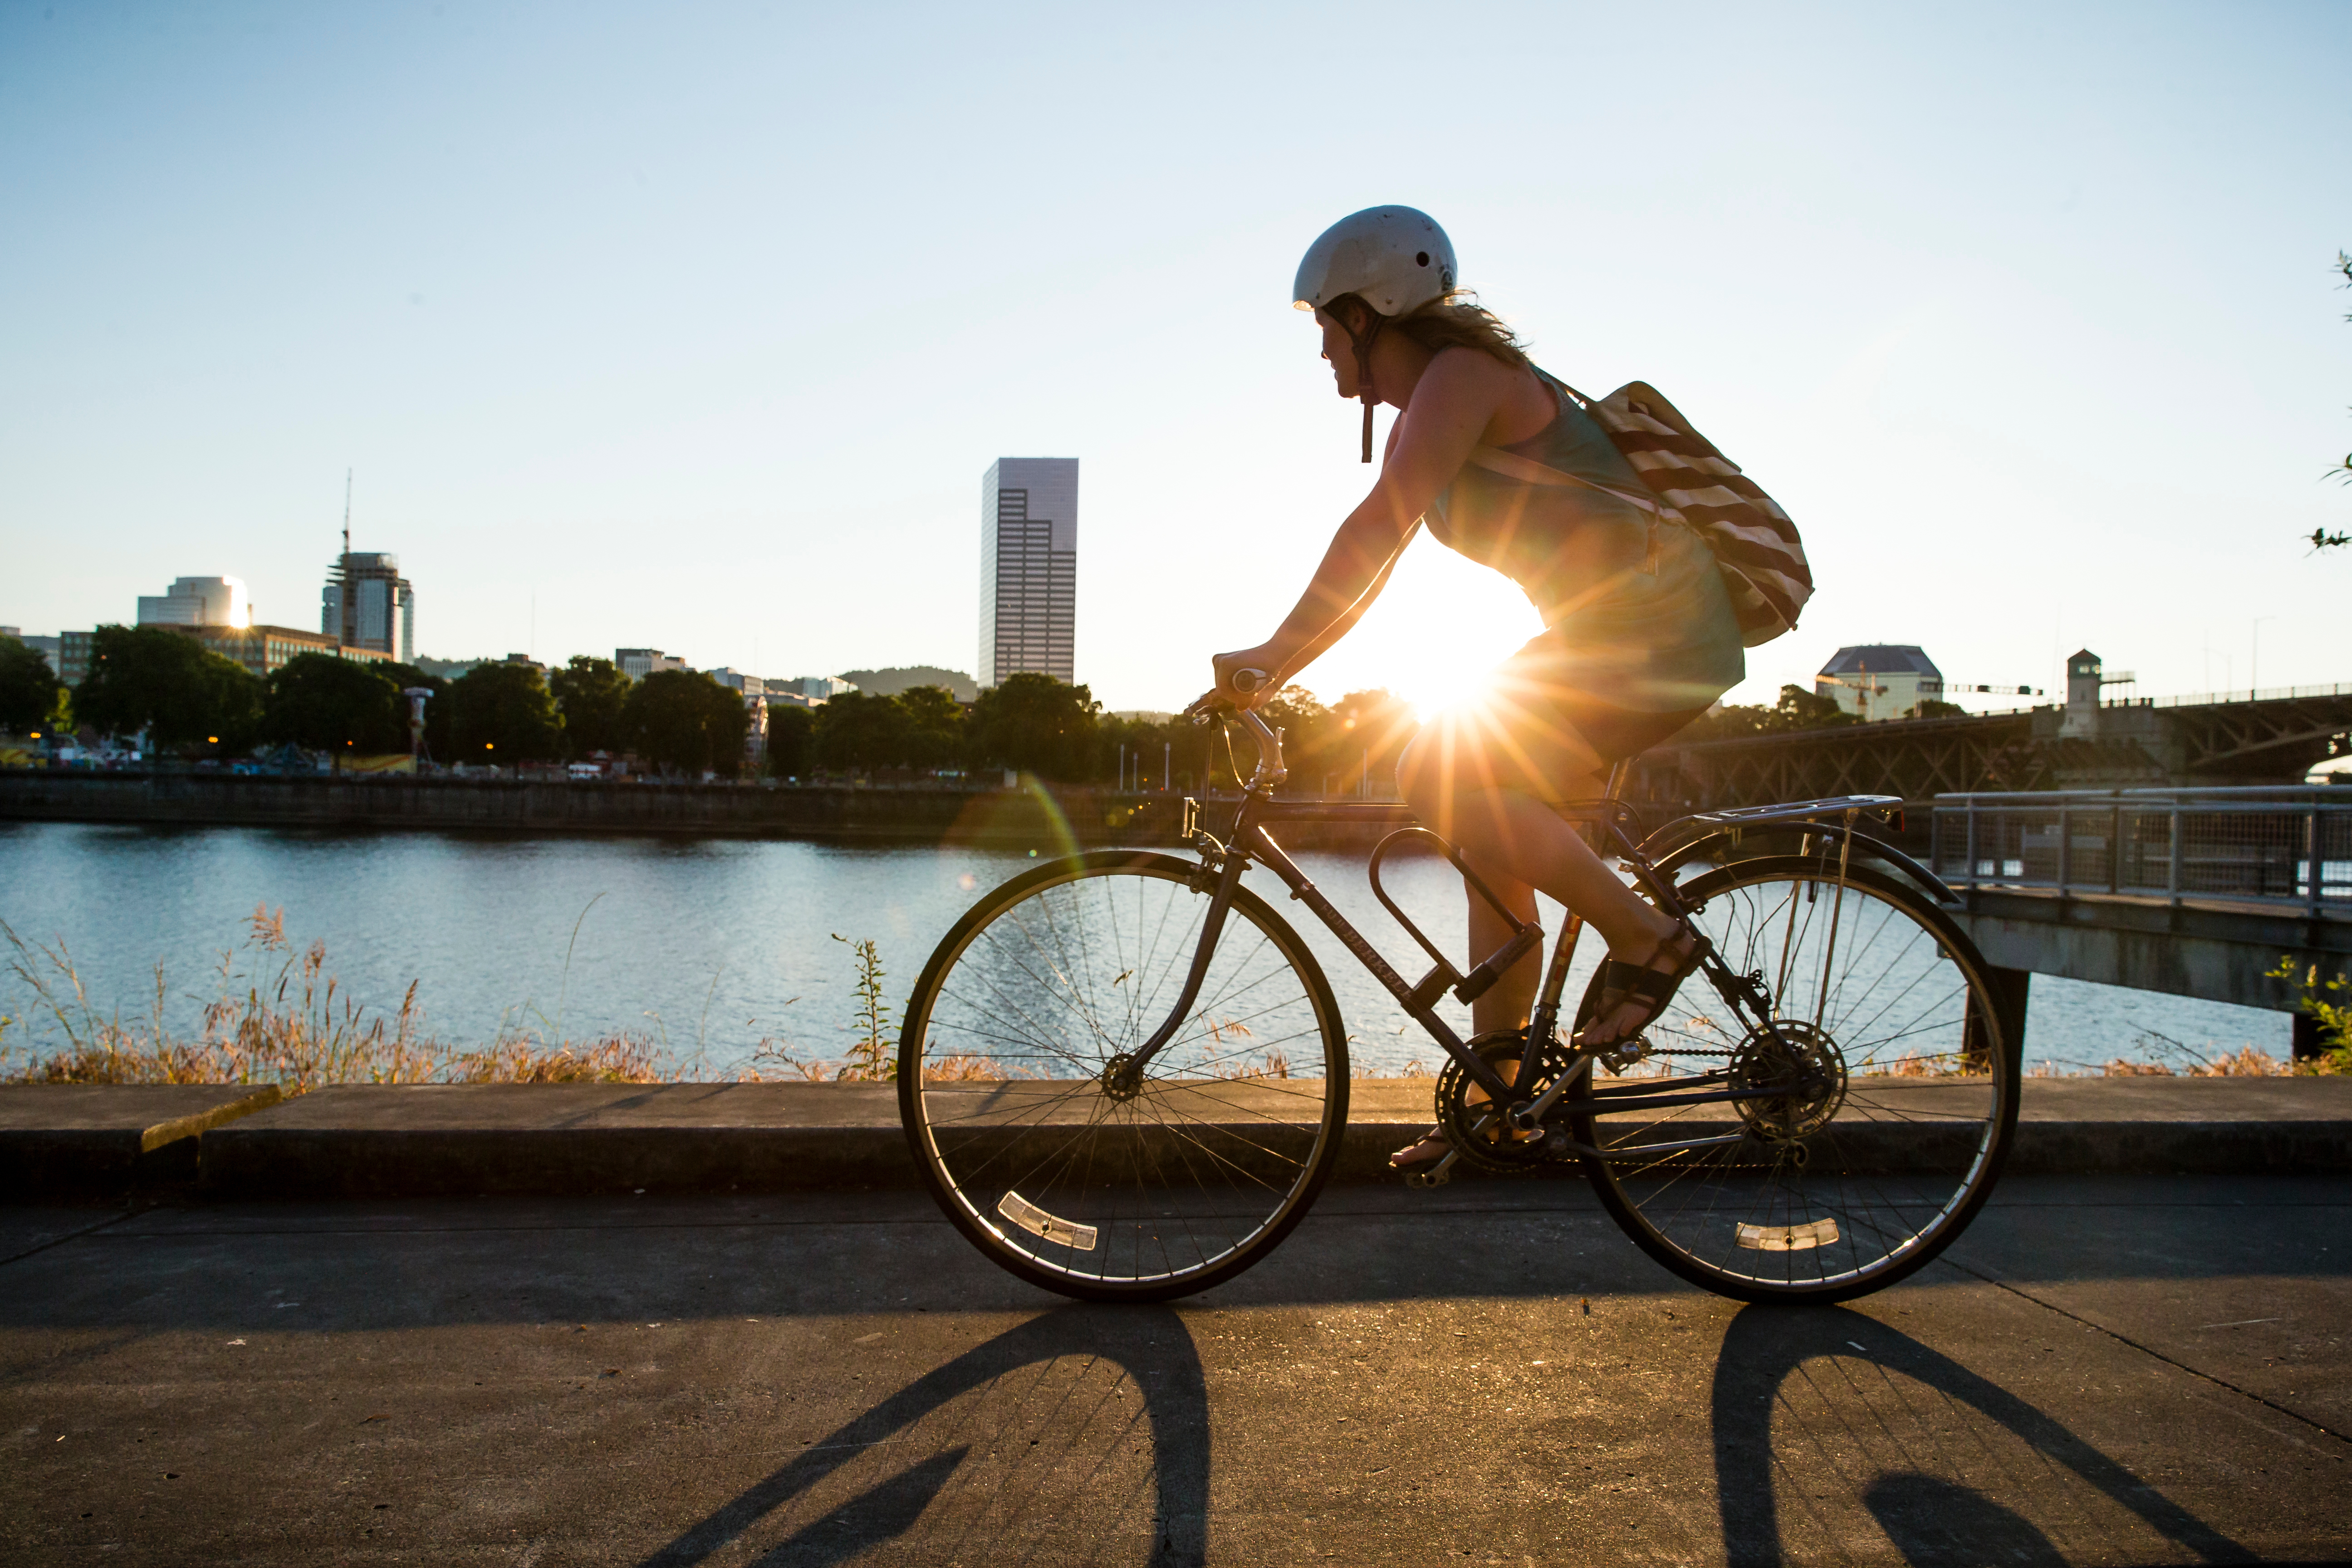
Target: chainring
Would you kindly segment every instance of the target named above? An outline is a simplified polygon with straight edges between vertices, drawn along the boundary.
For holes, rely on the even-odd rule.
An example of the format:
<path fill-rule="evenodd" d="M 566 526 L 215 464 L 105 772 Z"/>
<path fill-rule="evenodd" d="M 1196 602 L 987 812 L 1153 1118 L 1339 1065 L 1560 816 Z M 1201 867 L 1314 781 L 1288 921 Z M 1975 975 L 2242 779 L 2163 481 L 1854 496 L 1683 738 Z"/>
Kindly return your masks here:
<path fill-rule="evenodd" d="M 1520 1173 L 1558 1162 L 1544 1155 L 1542 1136 L 1513 1137 L 1502 1114 L 1461 1066 L 1450 1058 L 1437 1079 L 1434 1110 L 1438 1126 L 1466 1165 L 1491 1173 Z M 1522 1031 L 1496 1031 L 1473 1037 L 1467 1044 L 1478 1059 L 1500 1070 L 1516 1072 L 1525 1050 L 1525 1037 Z M 1524 1087 L 1521 1101 L 1537 1097 L 1571 1066 L 1572 1058 L 1554 1042 L 1539 1053 L 1532 1083 Z"/>
<path fill-rule="evenodd" d="M 1777 1019 L 1769 1030 L 1752 1028 L 1732 1053 L 1728 1079 L 1735 1091 L 1768 1087 L 1811 1075 L 1822 1081 L 1818 1089 L 1758 1099 L 1741 1099 L 1733 1102 L 1751 1133 L 1770 1142 L 1794 1142 L 1825 1127 L 1842 1107 L 1849 1076 L 1842 1051 L 1829 1033 L 1801 1020 Z"/>

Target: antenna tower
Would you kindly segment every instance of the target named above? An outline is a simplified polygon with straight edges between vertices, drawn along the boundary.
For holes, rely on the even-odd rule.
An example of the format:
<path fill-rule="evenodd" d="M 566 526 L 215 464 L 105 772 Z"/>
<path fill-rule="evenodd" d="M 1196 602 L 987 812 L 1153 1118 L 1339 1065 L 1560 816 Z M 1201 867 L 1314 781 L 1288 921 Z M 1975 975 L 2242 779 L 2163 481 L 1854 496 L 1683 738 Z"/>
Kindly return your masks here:
<path fill-rule="evenodd" d="M 350 530 L 352 470 L 347 467 L 346 500 L 341 536 L 343 554 L 347 557 L 350 553 Z"/>

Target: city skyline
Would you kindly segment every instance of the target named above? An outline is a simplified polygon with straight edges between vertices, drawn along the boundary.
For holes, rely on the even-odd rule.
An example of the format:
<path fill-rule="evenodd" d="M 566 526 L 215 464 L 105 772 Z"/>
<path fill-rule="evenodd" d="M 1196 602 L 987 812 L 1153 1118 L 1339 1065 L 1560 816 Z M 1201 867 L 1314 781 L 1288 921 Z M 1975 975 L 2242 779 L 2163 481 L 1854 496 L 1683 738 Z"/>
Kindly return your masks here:
<path fill-rule="evenodd" d="M 521 5 L 468 19 L 226 5 L 123 23 L 103 5 L 1 13 L 0 177 L 17 221 L 0 283 L 26 300 L 0 367 L 0 530 L 10 552 L 0 619 L 42 635 L 115 618 L 190 565 L 244 575 L 262 619 L 304 626 L 354 466 L 353 537 L 394 545 L 426 600 L 417 654 L 599 651 L 623 639 L 746 670 L 971 661 L 971 480 L 994 453 L 1083 452 L 1093 528 L 1077 572 L 1074 670 L 1109 707 L 1173 708 L 1202 689 L 1210 652 L 1257 643 L 1281 617 L 1370 475 L 1287 284 L 1305 245 L 1342 212 L 1402 200 L 1445 224 L 1470 284 L 1532 342 L 1538 364 L 1590 392 L 1650 380 L 1786 507 L 1803 531 L 1821 589 L 1795 634 L 1751 652 L 1739 701 L 1766 700 L 1848 644 L 1918 643 L 1955 673 L 2055 688 L 2071 648 L 2105 648 L 2151 692 L 2335 681 L 2351 674 L 2333 629 L 2352 563 L 2304 542 L 2352 525 L 2352 492 L 2321 477 L 2346 448 L 2347 296 L 2330 263 L 2352 239 L 2333 203 L 2352 109 L 2331 68 L 2352 51 L 2346 7 L 1817 9 L 1790 19 L 1724 11 L 1676 53 L 1689 113 L 1655 116 L 1653 24 L 1635 15 L 1475 5 L 1452 22 L 1508 42 L 1515 71 L 1579 82 L 1580 122 L 1645 126 L 1639 170 L 1557 158 L 1557 118 L 1532 94 L 1472 95 L 1438 137 L 1405 140 L 1364 170 L 1331 166 L 1327 107 L 1296 61 L 1377 69 L 1385 48 L 1327 7 L 1266 7 L 1241 48 L 1219 17 L 1047 19 L 715 10 L 675 19 Z M 1422 540 L 1358 631 L 1304 677 L 1318 690 L 1460 691 L 1536 630 L 1511 585 Z M 1060 85 L 1049 102 L 996 89 L 1013 64 Z M 1759 119 L 1738 109 L 1762 79 L 1796 109 Z"/>

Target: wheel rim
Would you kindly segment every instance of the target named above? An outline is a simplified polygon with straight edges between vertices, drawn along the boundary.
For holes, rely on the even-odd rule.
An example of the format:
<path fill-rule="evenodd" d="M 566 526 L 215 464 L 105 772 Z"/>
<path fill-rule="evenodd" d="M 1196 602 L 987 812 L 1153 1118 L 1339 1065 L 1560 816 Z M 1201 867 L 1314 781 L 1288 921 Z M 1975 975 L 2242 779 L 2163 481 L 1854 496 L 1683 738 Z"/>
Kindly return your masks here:
<path fill-rule="evenodd" d="M 1705 976 L 1696 974 L 1647 1033 L 1654 1052 L 1636 1071 L 1675 1079 L 1720 1074 L 1719 1089 L 1790 1088 L 1768 1099 L 1601 1115 L 1590 1122 L 1592 1142 L 1609 1155 L 1602 1175 L 1645 1238 L 1687 1271 L 1750 1291 L 1807 1293 L 1852 1289 L 1908 1271 L 1964 1225 L 1989 1185 L 2014 1100 L 2014 1068 L 1992 1026 L 1982 983 L 1947 937 L 1899 891 L 1857 877 L 1841 889 L 1835 875 L 1734 869 L 1697 879 L 1686 892 L 1706 901 L 1693 919 L 1735 973 L 1758 977 L 1773 1002 L 1774 1031 L 1741 1027 Z M 1708 1138 L 1734 1141 L 1678 1151 L 1662 1145 Z"/>
<path fill-rule="evenodd" d="M 1175 1034 L 1139 1077 L 1130 1062 L 1180 996 L 1211 900 L 1173 861 L 1166 868 L 1080 868 L 1010 887 L 1000 903 L 935 955 L 908 1025 L 921 1074 L 919 1147 L 943 1194 L 985 1247 L 1053 1284 L 1103 1289 L 1186 1288 L 1239 1265 L 1287 1226 L 1320 1175 L 1344 1110 L 1345 1077 L 1331 1070 L 1336 1026 L 1327 991 L 1297 940 L 1253 897 L 1236 899 L 1196 1000 Z"/>

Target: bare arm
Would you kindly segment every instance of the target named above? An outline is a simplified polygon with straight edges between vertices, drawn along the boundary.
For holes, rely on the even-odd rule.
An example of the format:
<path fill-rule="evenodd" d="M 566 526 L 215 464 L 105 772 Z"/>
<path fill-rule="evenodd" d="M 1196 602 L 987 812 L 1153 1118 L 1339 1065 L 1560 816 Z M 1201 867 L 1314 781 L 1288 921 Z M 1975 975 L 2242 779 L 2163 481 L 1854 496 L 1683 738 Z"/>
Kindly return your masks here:
<path fill-rule="evenodd" d="M 1257 647 L 1218 655 L 1213 661 L 1220 695 L 1237 697 L 1228 683 L 1234 669 L 1254 668 L 1269 671 L 1276 689 L 1346 635 L 1374 603 L 1427 507 L 1456 474 L 1522 374 L 1473 351 L 1441 353 L 1424 371 L 1390 438 L 1381 473 L 1369 495 L 1342 521 L 1306 590 L 1271 637 Z"/>

